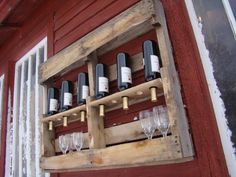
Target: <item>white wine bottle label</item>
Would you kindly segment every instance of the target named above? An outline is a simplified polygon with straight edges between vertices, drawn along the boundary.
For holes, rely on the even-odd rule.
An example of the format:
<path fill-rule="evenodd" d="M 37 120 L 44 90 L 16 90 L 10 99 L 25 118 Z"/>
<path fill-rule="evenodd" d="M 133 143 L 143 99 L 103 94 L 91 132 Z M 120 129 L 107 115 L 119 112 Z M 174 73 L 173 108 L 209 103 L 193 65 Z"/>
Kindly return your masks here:
<path fill-rule="evenodd" d="M 72 106 L 72 94 L 67 92 L 68 93 L 64 93 L 64 105 L 67 106 Z"/>
<path fill-rule="evenodd" d="M 99 86 L 98 91 L 101 92 L 107 92 L 108 94 L 109 90 L 108 83 L 108 78 L 104 77 L 99 77 Z"/>
<path fill-rule="evenodd" d="M 160 66 L 158 56 L 154 55 L 150 55 L 151 63 L 151 68 L 152 72 L 160 72 Z"/>
<path fill-rule="evenodd" d="M 82 99 L 86 99 L 86 98 L 89 94 L 89 87 L 87 85 L 83 85 L 82 88 Z"/>
<path fill-rule="evenodd" d="M 129 67 L 121 67 L 121 81 L 125 83 L 131 83 L 132 85 L 132 81 L 131 70 Z"/>
<path fill-rule="evenodd" d="M 58 100 L 56 99 L 52 99 L 51 97 L 49 105 L 49 111 L 57 111 L 58 109 Z"/>

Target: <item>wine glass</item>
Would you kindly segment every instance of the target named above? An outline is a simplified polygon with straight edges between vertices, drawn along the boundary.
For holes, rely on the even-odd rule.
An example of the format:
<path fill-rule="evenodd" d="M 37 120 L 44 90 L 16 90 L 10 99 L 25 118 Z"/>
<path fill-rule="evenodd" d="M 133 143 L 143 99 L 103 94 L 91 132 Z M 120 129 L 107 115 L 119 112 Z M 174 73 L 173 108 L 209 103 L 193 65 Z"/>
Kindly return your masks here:
<path fill-rule="evenodd" d="M 83 143 L 83 132 L 76 132 L 78 133 L 73 133 L 72 136 L 74 146 L 77 151 L 80 151 L 82 149 Z"/>
<path fill-rule="evenodd" d="M 166 138 L 170 125 L 170 124 L 168 116 L 167 107 L 165 106 L 155 106 L 157 107 L 153 107 L 154 119 L 155 125 L 156 123 L 156 128 L 160 131 L 164 138 L 165 136 Z"/>
<path fill-rule="evenodd" d="M 73 139 L 72 134 L 68 134 L 66 135 L 65 135 L 69 145 L 68 150 L 69 148 L 69 152 L 72 152 L 75 148 L 73 143 Z"/>
<path fill-rule="evenodd" d="M 152 139 L 152 137 L 155 131 L 156 127 L 155 128 L 154 116 L 153 112 L 148 110 L 143 110 L 145 111 L 141 111 L 139 114 L 139 118 L 141 125 L 142 129 L 143 127 L 144 132 L 148 139 Z"/>
<path fill-rule="evenodd" d="M 67 152 L 69 147 L 69 143 L 66 135 L 63 135 L 59 136 L 59 146 L 60 150 L 64 153 L 62 154 L 66 154 L 66 152 Z"/>

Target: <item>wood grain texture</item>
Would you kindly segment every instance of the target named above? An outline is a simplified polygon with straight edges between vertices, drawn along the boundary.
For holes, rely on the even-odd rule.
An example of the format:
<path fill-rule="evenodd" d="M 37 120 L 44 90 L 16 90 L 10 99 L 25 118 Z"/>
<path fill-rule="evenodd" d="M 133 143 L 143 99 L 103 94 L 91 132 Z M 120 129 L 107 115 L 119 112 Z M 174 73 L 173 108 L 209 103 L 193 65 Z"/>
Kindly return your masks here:
<path fill-rule="evenodd" d="M 105 141 L 104 128 L 104 120 L 98 116 L 98 108 L 91 107 L 89 103 L 93 101 L 93 97 L 89 96 L 91 97 L 87 97 L 86 101 L 87 107 L 87 120 L 88 130 L 89 144 L 89 148 L 91 149 L 100 148 L 104 148 L 106 145 Z M 90 87 L 89 87 L 91 95 L 94 95 L 95 83 L 95 69 L 97 62 L 97 55 L 96 51 L 89 55 L 87 62 L 88 62 L 88 65 L 89 81 Z"/>
<path fill-rule="evenodd" d="M 105 108 L 107 112 L 113 110 L 118 109 L 122 107 L 122 97 L 124 96 L 128 96 L 129 98 L 129 105 L 136 104 L 144 101 L 150 99 L 150 90 L 148 90 L 152 87 L 156 87 L 158 96 L 159 96 L 163 95 L 162 84 L 162 83 L 161 79 L 157 79 L 147 82 L 146 82 L 137 86 L 132 87 L 121 92 L 117 92 L 113 94 L 97 100 L 92 101 L 89 103 L 91 107 L 98 107 L 100 104 L 105 105 Z"/>
<path fill-rule="evenodd" d="M 178 159 L 182 162 L 189 159 L 179 159 L 182 157 L 178 137 L 173 136 L 169 136 L 165 139 L 159 138 L 160 139 L 147 140 L 114 146 L 108 147 L 104 149 L 91 150 L 79 152 L 53 157 L 45 158 L 41 158 L 41 167 L 47 171 L 55 171 L 53 170 L 66 171 L 96 169 L 118 168 L 122 167 L 142 165 L 149 165 L 165 163 L 179 163 Z"/>
<path fill-rule="evenodd" d="M 143 130 L 139 121 L 136 121 L 132 122 L 124 124 L 111 127 L 105 129 L 104 132 L 105 139 L 106 145 L 112 145 L 117 144 L 130 142 L 136 140 L 146 139 L 146 137 L 144 133 L 143 134 Z M 88 133 L 84 133 L 84 143 L 83 148 L 88 148 L 89 146 L 89 140 Z M 59 148 L 58 141 L 58 139 L 56 139 L 55 142 L 55 151 L 57 152 L 61 152 Z M 155 131 L 153 137 L 157 136 L 161 136 L 161 134 L 159 131 Z"/>
<path fill-rule="evenodd" d="M 54 129 L 51 131 L 48 130 L 48 124 L 46 123 L 42 123 L 41 126 L 41 139 L 42 137 L 41 143 L 42 141 L 41 146 L 41 156 L 46 157 L 54 156 L 55 154 L 55 133 Z"/>
<path fill-rule="evenodd" d="M 39 78 L 40 83 L 42 83 L 54 76 L 58 75 L 61 73 L 66 72 L 67 68 L 72 65 L 76 63 L 81 62 L 78 66 L 84 64 L 83 59 L 84 58 L 93 51 L 110 41 L 116 37 L 121 35 L 130 30 L 142 24 L 146 21 L 152 17 L 150 11 L 152 7 L 150 1 L 141 1 L 132 7 L 123 12 L 119 15 L 114 18 L 103 25 L 99 27 L 68 47 L 63 50 L 59 53 L 55 55 L 51 58 L 45 63 L 41 65 L 40 69 Z"/>
<path fill-rule="evenodd" d="M 108 170 L 88 171 L 68 173 L 50 174 L 54 177 L 100 177 L 107 176 L 118 177 L 122 176 L 137 177 L 154 177 L 158 176 L 165 177 L 171 177 L 175 176 L 182 177 L 217 177 L 228 176 L 227 169 L 216 123 L 213 110 L 211 104 L 211 100 L 209 96 L 208 89 L 194 36 L 185 5 L 183 0 L 162 0 L 164 7 L 169 32 L 172 45 L 175 62 L 180 78 L 182 90 L 182 94 L 186 108 L 190 124 L 190 128 L 193 136 L 194 144 L 196 151 L 196 158 L 192 161 L 178 164 L 174 164 L 129 168 L 125 168 Z M 48 18 L 54 9 L 53 1 L 46 1 L 41 8 L 37 9 L 24 24 L 19 32 L 12 36 L 0 49 L 0 55 L 4 56 L 0 62 L 0 72 L 9 76 L 9 83 L 14 81 L 14 69 L 6 74 L 5 70 L 7 61 L 16 61 L 46 35 L 45 28 L 52 28 L 47 25 Z M 114 122 L 118 122 L 126 121 L 135 116 L 135 112 L 143 109 L 153 106 L 146 103 L 132 106 L 128 114 L 121 114 L 119 110 L 107 113 L 106 127 L 111 126 Z M 141 51 L 139 40 L 132 43 L 128 43 L 110 53 L 114 53 L 120 50 L 132 53 Z M 76 41 L 81 35 L 79 34 L 80 28 L 72 32 L 74 35 L 69 37 L 67 41 L 58 44 L 62 50 L 65 46 L 70 45 L 72 41 Z M 74 128 L 74 132 L 80 129 L 80 124 L 76 123 L 67 128 L 61 128 L 57 129 L 58 133 L 62 134 L 67 132 Z M 114 8 L 104 15 L 112 17 L 117 8 Z M 83 33 L 87 33 L 92 25 L 88 22 Z M 149 32 L 148 39 L 156 40 L 156 36 L 151 35 L 153 32 Z M 4 169 L 4 156 L 1 156 L 1 161 L 0 168 Z M 4 177 L 4 170 L 1 169 L 0 177 Z M 95 23 L 99 26 L 97 18 L 90 23 Z M 108 63 L 111 59 L 110 54 L 106 57 Z M 60 7 L 64 10 L 64 2 Z M 137 82 L 141 82 L 143 78 L 139 78 Z M 9 88 L 13 88 L 13 82 Z M 124 2 L 132 2 L 130 0 Z M 125 10 L 127 6 L 122 8 Z M 15 66 L 14 63 L 10 65 Z M 212 136 L 210 138 L 206 135 Z M 70 34 L 66 34 L 66 37 Z"/>
<path fill-rule="evenodd" d="M 177 71 L 176 70 L 174 60 L 172 53 L 172 48 L 169 37 L 165 16 L 163 8 L 161 2 L 157 0 L 153 0 L 155 11 L 155 16 L 152 24 L 156 26 L 156 34 L 158 38 L 158 43 L 160 51 L 160 54 L 163 66 L 161 73 L 161 76 L 163 80 L 163 86 L 166 102 L 168 109 L 168 113 L 171 120 L 172 132 L 174 133 L 176 127 L 176 133 L 179 134 L 181 140 L 183 156 L 186 157 L 193 156 L 194 154 L 192 140 L 189 133 L 189 129 L 188 122 L 185 111 L 183 103 L 181 93 L 181 89 Z"/>
<path fill-rule="evenodd" d="M 41 120 L 41 122 L 46 122 L 52 121 L 57 124 L 53 124 L 56 125 L 62 124 L 61 121 L 64 116 L 68 117 L 68 122 L 72 122 L 79 119 L 79 116 L 80 111 L 85 110 L 86 110 L 86 106 L 85 105 L 81 105 L 81 106 L 76 107 L 63 112 L 58 113 L 51 116 L 44 116 Z M 72 115 L 76 113 L 78 116 L 74 115 Z"/>

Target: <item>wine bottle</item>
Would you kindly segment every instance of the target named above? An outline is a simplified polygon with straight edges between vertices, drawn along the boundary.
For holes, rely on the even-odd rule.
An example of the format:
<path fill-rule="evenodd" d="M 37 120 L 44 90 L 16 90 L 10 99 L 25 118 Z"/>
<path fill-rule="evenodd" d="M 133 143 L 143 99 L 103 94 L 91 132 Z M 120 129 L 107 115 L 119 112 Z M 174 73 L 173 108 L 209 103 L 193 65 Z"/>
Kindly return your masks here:
<path fill-rule="evenodd" d="M 131 69 L 129 66 L 129 55 L 126 53 L 121 52 L 123 53 L 117 53 L 117 81 L 118 89 L 121 91 L 126 89 L 130 87 L 131 87 L 132 82 L 132 78 Z M 129 101 L 128 96 L 124 96 L 122 97 L 123 103 L 123 110 L 128 110 L 129 108 Z"/>
<path fill-rule="evenodd" d="M 158 56 L 159 54 L 159 53 L 156 42 L 151 40 L 145 40 L 143 44 L 143 52 L 144 64 L 145 76 L 145 80 L 148 81 L 161 77 L 160 74 L 160 70 L 161 62 Z"/>
<path fill-rule="evenodd" d="M 71 81 L 68 81 L 66 80 L 62 82 L 61 91 L 61 98 L 60 107 L 61 111 L 65 111 L 71 108 L 72 106 L 72 94 L 73 86 Z M 65 128 L 68 124 L 68 118 L 69 117 L 65 116 L 63 118 L 63 125 Z"/>
<path fill-rule="evenodd" d="M 83 72 L 78 75 L 77 88 L 77 104 L 80 105 L 85 104 L 86 102 L 86 98 L 89 94 L 89 89 L 88 78 L 88 74 Z M 84 122 L 85 120 L 86 111 L 85 110 L 81 110 L 80 113 L 80 118 L 81 122 Z"/>
<path fill-rule="evenodd" d="M 97 99 L 99 99 L 108 95 L 109 91 L 109 82 L 107 77 L 106 76 L 107 72 L 106 74 L 106 66 L 103 64 L 97 64 L 96 67 L 96 82 L 95 95 Z M 104 117 L 105 115 L 105 105 L 101 104 L 99 106 L 99 115 L 100 117 Z"/>
<path fill-rule="evenodd" d="M 106 66 L 103 64 L 97 64 L 96 67 L 96 92 L 95 94 L 97 99 L 99 99 L 108 95 L 109 91 L 109 87 L 108 78 L 106 76 L 107 72 L 106 74 Z"/>
<path fill-rule="evenodd" d="M 83 72 L 78 75 L 77 90 L 77 104 L 80 105 L 85 104 L 86 102 L 86 98 L 89 94 L 89 89 L 88 78 L 88 74 Z"/>
<path fill-rule="evenodd" d="M 56 88 L 50 87 L 52 88 L 48 88 L 48 104 L 47 108 L 48 108 L 47 114 L 50 115 L 56 114 L 58 111 L 58 109 L 59 105 L 58 107 L 59 101 L 58 103 L 59 97 L 59 90 Z"/>
<path fill-rule="evenodd" d="M 131 87 L 132 81 L 131 68 L 129 66 L 129 55 L 126 53 L 118 53 L 117 56 L 117 81 L 118 89 L 121 91 L 126 89 L 130 87 Z"/>
<path fill-rule="evenodd" d="M 145 40 L 143 44 L 143 52 L 144 64 L 145 76 L 145 80 L 148 81 L 159 78 L 161 77 L 160 72 L 161 61 L 160 60 L 158 56 L 159 54 L 158 48 L 156 42 L 155 42 L 151 40 Z M 152 102 L 156 102 L 157 100 L 157 87 L 153 86 L 154 87 L 150 87 L 151 99 Z"/>
<path fill-rule="evenodd" d="M 61 91 L 60 109 L 61 111 L 65 111 L 71 108 L 72 106 L 72 94 L 73 86 L 71 81 L 68 81 L 66 80 L 62 82 Z"/>

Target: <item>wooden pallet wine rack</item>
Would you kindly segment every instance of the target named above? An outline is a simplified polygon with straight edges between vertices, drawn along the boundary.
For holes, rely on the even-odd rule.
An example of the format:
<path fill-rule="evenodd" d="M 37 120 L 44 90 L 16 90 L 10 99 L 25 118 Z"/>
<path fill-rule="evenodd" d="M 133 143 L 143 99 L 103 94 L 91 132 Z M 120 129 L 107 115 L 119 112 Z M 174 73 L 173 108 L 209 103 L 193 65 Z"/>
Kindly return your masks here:
<path fill-rule="evenodd" d="M 193 159 L 194 153 L 180 90 L 180 85 L 174 63 L 165 18 L 164 11 L 160 0 L 142 0 L 99 27 L 60 52 L 40 66 L 40 83 L 46 87 L 48 82 L 52 81 L 55 77 L 59 77 L 75 68 L 87 64 L 89 76 L 90 95 L 87 99 L 86 105 L 80 106 L 58 114 L 48 117 L 43 116 L 41 129 L 42 139 L 42 147 L 41 168 L 48 172 L 76 171 L 83 170 L 103 169 L 145 165 L 149 165 L 184 162 Z M 122 92 L 118 92 L 98 100 L 94 100 L 95 76 L 95 67 L 97 63 L 97 57 L 153 29 L 156 31 L 163 67 L 161 69 L 161 78 L 135 86 Z M 169 131 L 169 135 L 165 139 L 161 138 L 160 133 L 156 132 L 152 140 L 147 141 L 138 121 L 112 127 L 104 129 L 104 125 L 103 118 L 98 116 L 98 106 L 103 103 L 108 111 L 121 108 L 121 101 L 123 96 L 128 96 L 130 105 L 138 103 L 150 99 L 150 94 L 149 87 L 156 86 L 158 96 L 164 95 L 170 120 L 171 127 Z M 55 122 L 55 126 L 61 125 L 61 119 L 64 115 L 69 117 L 69 122 L 75 121 L 80 118 L 74 115 L 78 114 L 82 110 L 86 110 L 88 133 L 84 133 L 85 140 L 84 145 L 84 149 L 80 152 L 75 152 L 64 155 L 55 156 L 56 152 L 59 152 L 58 143 L 58 139 L 55 139 L 55 131 L 48 131 L 48 122 L 51 121 Z M 138 71 L 142 69 L 142 52 L 131 57 L 131 66 L 132 72 Z M 115 65 L 109 66 L 109 80 L 111 81 L 116 79 Z"/>

